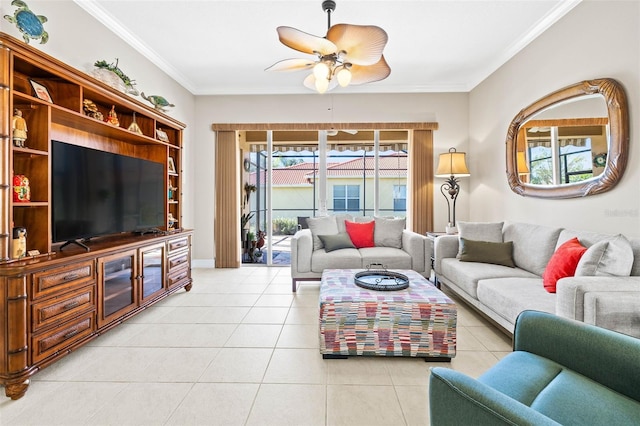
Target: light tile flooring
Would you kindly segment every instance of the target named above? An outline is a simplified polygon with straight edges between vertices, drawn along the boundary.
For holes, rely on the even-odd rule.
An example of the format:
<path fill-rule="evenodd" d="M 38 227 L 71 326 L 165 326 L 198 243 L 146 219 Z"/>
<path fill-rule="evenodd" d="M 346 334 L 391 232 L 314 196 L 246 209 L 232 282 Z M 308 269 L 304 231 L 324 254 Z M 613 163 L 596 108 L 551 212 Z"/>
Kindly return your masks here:
<path fill-rule="evenodd" d="M 24 397 L 16 401 L 5 398 L 3 388 L 0 403 L 0 425 L 192 425 L 428 425 L 428 378 L 430 365 L 448 366 L 476 378 L 512 349 L 510 339 L 487 323 L 462 303 L 458 304 L 457 356 L 450 364 L 425 362 L 421 359 L 358 357 L 341 360 L 323 360 L 318 351 L 318 282 L 303 283 L 296 294 L 291 292 L 289 268 L 256 266 L 237 269 L 194 269 L 194 287 L 190 292 L 180 291 L 33 376 L 29 389 Z"/>

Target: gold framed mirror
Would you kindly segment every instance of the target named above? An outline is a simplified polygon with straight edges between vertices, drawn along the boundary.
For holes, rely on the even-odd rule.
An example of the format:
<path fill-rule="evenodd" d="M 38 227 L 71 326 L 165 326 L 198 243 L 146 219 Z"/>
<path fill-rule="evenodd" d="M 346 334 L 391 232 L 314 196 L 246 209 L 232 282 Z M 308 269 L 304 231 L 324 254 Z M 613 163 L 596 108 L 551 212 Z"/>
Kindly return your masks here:
<path fill-rule="evenodd" d="M 622 177 L 627 164 L 629 139 L 629 124 L 627 99 L 622 85 L 614 79 L 605 78 L 580 82 L 552 93 L 520 111 L 512 121 L 507 132 L 506 145 L 506 161 L 507 179 L 512 190 L 519 195 L 543 198 L 573 198 L 602 193 L 613 188 Z"/>

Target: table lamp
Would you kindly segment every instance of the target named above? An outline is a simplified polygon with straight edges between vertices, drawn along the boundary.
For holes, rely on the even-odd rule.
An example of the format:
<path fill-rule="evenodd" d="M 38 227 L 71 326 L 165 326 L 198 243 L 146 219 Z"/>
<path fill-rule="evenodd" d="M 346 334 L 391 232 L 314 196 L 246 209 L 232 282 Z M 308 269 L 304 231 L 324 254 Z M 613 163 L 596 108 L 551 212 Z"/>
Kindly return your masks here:
<path fill-rule="evenodd" d="M 446 234 L 457 234 L 455 213 L 457 197 L 460 189 L 458 178 L 470 176 L 466 163 L 466 153 L 462 152 L 457 152 L 455 148 L 450 148 L 448 152 L 439 155 L 439 160 L 435 176 L 446 179 L 445 183 L 441 185 L 440 190 L 447 202 L 448 210 L 448 222 L 446 228 Z"/>

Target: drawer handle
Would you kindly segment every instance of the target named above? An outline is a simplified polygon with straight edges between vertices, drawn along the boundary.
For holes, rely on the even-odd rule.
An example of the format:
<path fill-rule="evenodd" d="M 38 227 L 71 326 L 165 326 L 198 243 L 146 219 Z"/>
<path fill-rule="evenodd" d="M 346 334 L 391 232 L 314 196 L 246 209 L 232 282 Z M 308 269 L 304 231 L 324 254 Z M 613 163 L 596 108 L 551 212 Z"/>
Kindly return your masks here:
<path fill-rule="evenodd" d="M 80 304 L 77 300 L 75 300 L 63 306 L 64 311 L 65 310 L 69 310 L 76 307 Z"/>
<path fill-rule="evenodd" d="M 68 281 L 77 279 L 79 277 L 78 274 L 72 274 L 68 275 L 65 275 L 63 279 L 63 280 Z"/>
<path fill-rule="evenodd" d="M 172 248 L 179 248 L 183 247 L 187 245 L 187 242 L 185 241 L 179 241 L 181 242 L 176 242 L 172 244 Z"/>
<path fill-rule="evenodd" d="M 81 331 L 77 329 L 75 329 L 64 335 L 64 339 L 68 339 L 76 335 Z"/>

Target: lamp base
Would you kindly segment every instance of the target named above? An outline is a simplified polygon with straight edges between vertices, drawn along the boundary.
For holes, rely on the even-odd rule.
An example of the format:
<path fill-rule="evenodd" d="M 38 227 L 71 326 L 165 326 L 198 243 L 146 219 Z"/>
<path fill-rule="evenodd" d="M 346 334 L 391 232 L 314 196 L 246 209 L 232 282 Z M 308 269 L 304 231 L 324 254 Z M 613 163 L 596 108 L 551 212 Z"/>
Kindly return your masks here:
<path fill-rule="evenodd" d="M 450 223 L 445 228 L 445 233 L 449 235 L 453 235 L 458 233 L 457 227 Z"/>

